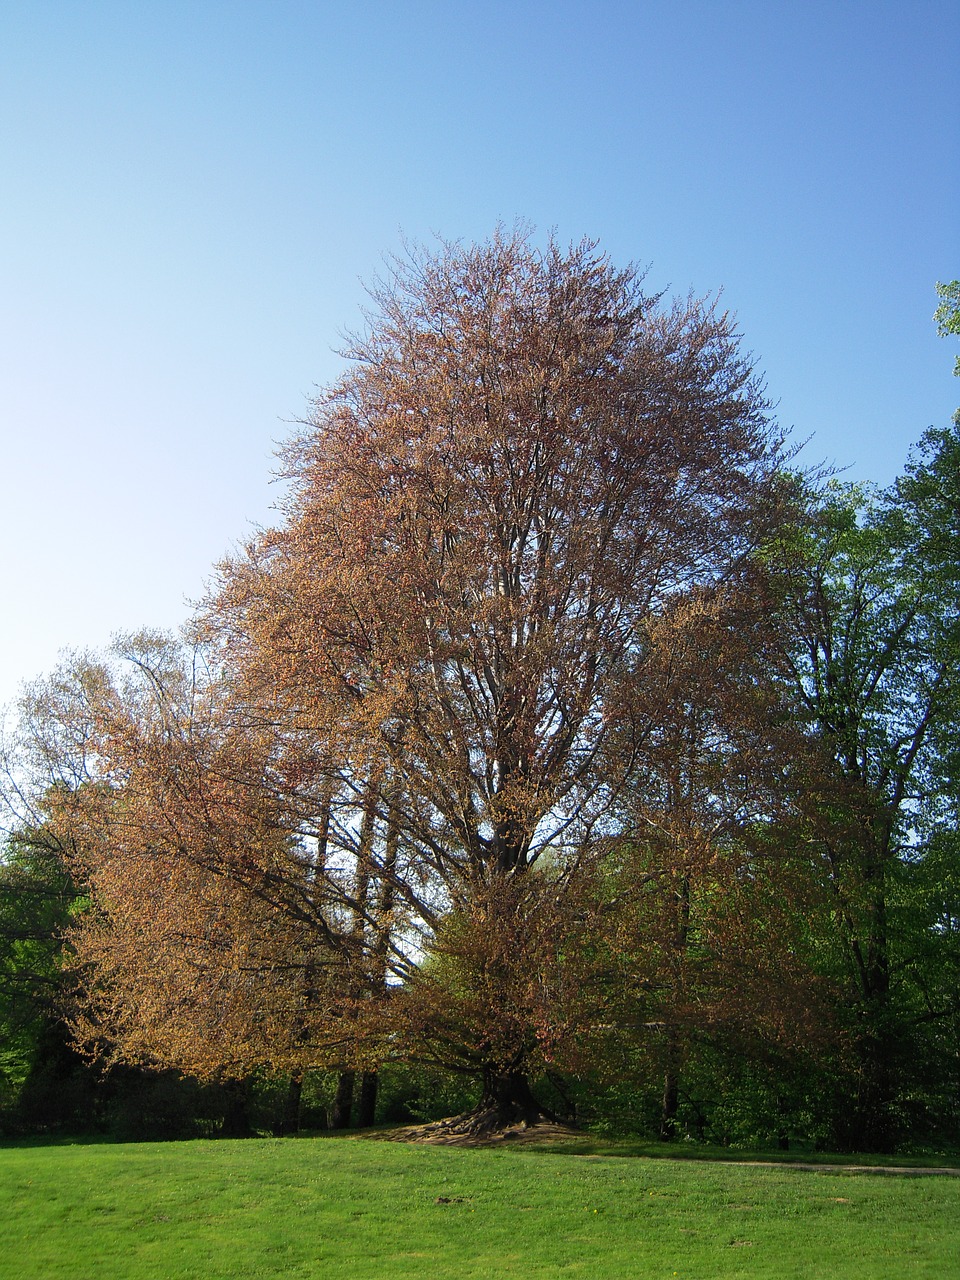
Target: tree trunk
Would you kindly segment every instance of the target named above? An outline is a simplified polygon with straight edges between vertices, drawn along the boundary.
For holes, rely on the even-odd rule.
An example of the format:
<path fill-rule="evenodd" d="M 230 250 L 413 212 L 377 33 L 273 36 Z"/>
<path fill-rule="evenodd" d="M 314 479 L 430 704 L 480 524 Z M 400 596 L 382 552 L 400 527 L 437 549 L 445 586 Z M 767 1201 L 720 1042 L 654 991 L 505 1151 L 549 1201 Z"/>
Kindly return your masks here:
<path fill-rule="evenodd" d="M 483 1074 L 483 1091 L 477 1113 L 490 1113 L 500 1128 L 519 1123 L 530 1125 L 543 1118 L 554 1119 L 553 1114 L 545 1110 L 538 1102 L 532 1093 L 526 1075 L 518 1070 L 502 1070 L 498 1068 L 486 1068 Z"/>
<path fill-rule="evenodd" d="M 678 1108 L 679 1078 L 676 1067 L 675 1056 L 671 1050 L 668 1058 L 664 1078 L 660 1127 L 659 1135 L 662 1142 L 672 1142 L 676 1136 L 676 1119 Z"/>
<path fill-rule="evenodd" d="M 360 1090 L 358 1104 L 357 1127 L 362 1128 L 371 1127 L 375 1122 L 376 1105 L 379 1081 L 377 1071 L 364 1071 L 361 1076 Z"/>
<path fill-rule="evenodd" d="M 870 1152 L 892 1152 L 896 1144 L 896 1137 L 892 1114 L 892 1105 L 895 1093 L 895 1076 L 892 1066 L 893 1051 L 888 1030 L 883 1024 L 883 1019 L 875 1014 L 875 1024 L 864 1032 L 856 1046 L 858 1065 L 858 1084 L 847 1126 L 847 1144 L 850 1150 Z"/>
<path fill-rule="evenodd" d="M 483 1071 L 483 1092 L 477 1107 L 466 1113 L 418 1127 L 417 1132 L 421 1138 L 470 1143 L 496 1138 L 506 1131 L 512 1131 L 519 1127 L 531 1128 L 540 1123 L 560 1124 L 555 1114 L 539 1103 L 531 1091 L 527 1077 L 522 1070 L 490 1066 Z"/>
<path fill-rule="evenodd" d="M 355 1081 L 355 1071 L 349 1070 L 339 1073 L 337 1088 L 331 1112 L 329 1129 L 336 1130 L 350 1127 Z"/>
<path fill-rule="evenodd" d="M 776 1100 L 776 1109 L 778 1122 L 777 1145 L 779 1150 L 786 1151 L 790 1149 L 790 1142 L 788 1126 L 789 1108 L 787 1099 L 783 1094 L 778 1094 Z"/>
<path fill-rule="evenodd" d="M 898 1047 L 891 1002 L 885 873 L 890 854 L 885 844 L 868 870 L 868 878 L 874 886 L 864 944 L 855 938 L 850 941 L 860 980 L 861 1027 L 855 1042 L 857 1061 L 857 1086 L 847 1115 L 841 1119 L 841 1133 L 849 1150 L 891 1152 L 897 1140 L 893 1116 L 896 1087 Z"/>
<path fill-rule="evenodd" d="M 303 1078 L 301 1072 L 291 1075 L 284 1098 L 279 1109 L 279 1114 L 274 1126 L 274 1136 L 281 1137 L 297 1133 L 299 1128 Z"/>
<path fill-rule="evenodd" d="M 680 1039 L 676 1030 L 668 1026 L 666 1034 L 666 1047 L 661 1115 L 659 1136 L 662 1142 L 670 1142 L 675 1139 L 679 1092 L 679 1072 L 682 1058 Z M 690 930 L 691 896 L 690 876 L 682 873 L 674 891 L 674 902 L 676 913 L 673 960 L 673 979 L 675 991 L 680 992 L 683 988 Z M 679 804 L 675 799 L 674 804 L 679 809 Z"/>
<path fill-rule="evenodd" d="M 246 1081 L 228 1080 L 223 1085 L 225 1108 L 221 1131 L 221 1136 L 227 1138 L 246 1138 L 252 1135 L 248 1111 L 248 1089 Z"/>

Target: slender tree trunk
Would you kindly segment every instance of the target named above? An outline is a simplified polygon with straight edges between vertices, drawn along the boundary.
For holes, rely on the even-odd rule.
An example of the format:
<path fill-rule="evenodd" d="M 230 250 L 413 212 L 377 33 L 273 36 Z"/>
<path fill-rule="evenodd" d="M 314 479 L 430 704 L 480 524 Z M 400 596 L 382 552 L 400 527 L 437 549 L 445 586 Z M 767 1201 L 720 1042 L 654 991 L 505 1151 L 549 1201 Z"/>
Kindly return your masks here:
<path fill-rule="evenodd" d="M 577 1109 L 576 1102 L 570 1097 L 563 1080 L 558 1074 L 548 1070 L 547 1074 L 551 1084 L 561 1099 L 562 1106 L 557 1113 L 563 1117 L 565 1122 L 575 1125 L 577 1117 Z"/>
<path fill-rule="evenodd" d="M 787 1099 L 782 1095 L 778 1095 L 776 1101 L 778 1124 L 777 1145 L 779 1150 L 786 1151 L 790 1149 L 790 1140 L 787 1126 L 788 1108 Z"/>
<path fill-rule="evenodd" d="M 353 937 L 365 948 L 369 945 L 367 915 L 372 868 L 372 857 L 379 779 L 370 776 L 366 781 L 362 817 L 358 839 L 353 889 L 352 926 Z M 337 1088 L 331 1112 L 329 1128 L 335 1130 L 351 1127 L 356 1079 L 355 1070 L 342 1070 L 339 1075 Z M 362 1078 L 361 1086 L 358 1123 L 364 1124 L 364 1082 Z M 367 1106 L 369 1109 L 370 1084 L 367 1088 Z M 354 989 L 350 994 L 356 998 L 359 989 Z M 376 1097 L 374 1085 L 373 1102 Z"/>
<path fill-rule="evenodd" d="M 385 987 L 387 955 L 390 941 L 391 915 L 394 901 L 394 884 L 392 879 L 395 869 L 398 839 L 398 828 L 396 806 L 392 786 L 388 790 L 387 819 L 376 929 L 371 958 L 371 977 L 375 989 Z M 367 1070 L 361 1075 L 357 1122 L 359 1128 L 371 1127 L 375 1123 L 376 1109 L 379 1086 L 378 1072 Z M 367 840 L 368 849 L 372 847 L 372 830 L 373 814 L 370 810 Z"/>
<path fill-rule="evenodd" d="M 333 789 L 332 775 L 324 784 L 320 800 L 314 859 L 314 874 L 318 879 L 325 875 L 327 868 Z"/>
<path fill-rule="evenodd" d="M 679 1073 L 682 1055 L 679 1035 L 674 1028 L 668 1027 L 666 1048 L 660 1128 L 660 1139 L 665 1142 L 672 1142 L 676 1136 L 676 1122 L 679 1094 Z M 674 943 L 674 983 L 678 992 L 683 986 L 690 928 L 691 890 L 689 875 L 683 873 L 674 891 L 676 916 Z"/>
<path fill-rule="evenodd" d="M 678 1039 L 675 1031 L 671 1030 L 667 1033 L 668 1040 L 664 1076 L 660 1128 L 660 1141 L 671 1142 L 676 1138 L 676 1120 L 678 1108 L 679 1084 L 679 1050 Z"/>
<path fill-rule="evenodd" d="M 287 1136 L 299 1132 L 303 1077 L 301 1073 L 294 1073 L 289 1080 L 287 1089 L 281 1104 L 278 1117 L 274 1127 L 274 1135 L 278 1137 Z"/>

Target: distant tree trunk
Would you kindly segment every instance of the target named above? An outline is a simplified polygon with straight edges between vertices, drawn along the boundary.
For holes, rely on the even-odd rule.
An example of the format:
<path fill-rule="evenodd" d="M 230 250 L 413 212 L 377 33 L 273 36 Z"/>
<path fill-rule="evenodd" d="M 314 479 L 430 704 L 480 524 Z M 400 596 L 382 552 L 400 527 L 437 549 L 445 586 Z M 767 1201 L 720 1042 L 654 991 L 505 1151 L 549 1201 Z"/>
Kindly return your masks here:
<path fill-rule="evenodd" d="M 249 1095 L 247 1081 L 229 1080 L 223 1083 L 225 1106 L 224 1117 L 221 1128 L 221 1136 L 227 1138 L 249 1138 L 252 1134 L 248 1111 Z"/>
<path fill-rule="evenodd" d="M 849 945 L 859 983 L 861 1028 L 854 1042 L 857 1067 L 857 1085 L 837 1126 L 838 1145 L 849 1150 L 891 1152 L 897 1142 L 892 1106 L 896 1093 L 898 1046 L 892 1027 L 895 1021 L 891 1008 L 886 889 L 887 864 L 891 859 L 889 834 L 885 830 L 867 867 L 865 878 L 872 889 L 865 926 L 861 938 L 851 931 Z"/>
<path fill-rule="evenodd" d="M 558 1110 L 558 1114 L 562 1116 L 565 1122 L 575 1125 L 577 1116 L 577 1104 L 570 1096 L 562 1078 L 554 1072 L 548 1070 L 547 1075 L 551 1084 L 561 1099 L 561 1106 Z"/>
<path fill-rule="evenodd" d="M 790 1149 L 790 1142 L 787 1124 L 788 1110 L 787 1098 L 782 1095 L 777 1095 L 776 1106 L 778 1121 L 777 1145 L 779 1150 L 786 1151 Z"/>
<path fill-rule="evenodd" d="M 364 1071 L 361 1076 L 356 1123 L 359 1128 L 371 1127 L 375 1122 L 376 1106 L 379 1082 L 378 1073 L 374 1071 Z"/>
<path fill-rule="evenodd" d="M 660 1127 L 659 1135 L 662 1142 L 672 1142 L 676 1136 L 676 1120 L 678 1108 L 679 1082 L 679 1053 L 678 1038 L 675 1031 L 671 1030 L 667 1033 L 667 1050 L 665 1066 Z"/>
<path fill-rule="evenodd" d="M 329 1128 L 333 1130 L 337 1130 L 350 1127 L 351 1122 L 355 1081 L 355 1071 L 347 1070 L 339 1073 L 337 1088 L 331 1112 Z"/>
<path fill-rule="evenodd" d="M 660 1127 L 660 1139 L 666 1143 L 675 1140 L 679 1090 L 679 1071 L 681 1063 L 681 1048 L 679 1035 L 674 1028 L 668 1026 Z M 674 945 L 674 983 L 678 992 L 682 989 L 690 929 L 691 897 L 690 877 L 686 874 L 681 874 L 674 891 L 676 918 Z"/>
<path fill-rule="evenodd" d="M 274 1136 L 281 1137 L 297 1133 L 299 1129 L 303 1078 L 301 1073 L 295 1073 L 290 1077 L 274 1128 Z"/>

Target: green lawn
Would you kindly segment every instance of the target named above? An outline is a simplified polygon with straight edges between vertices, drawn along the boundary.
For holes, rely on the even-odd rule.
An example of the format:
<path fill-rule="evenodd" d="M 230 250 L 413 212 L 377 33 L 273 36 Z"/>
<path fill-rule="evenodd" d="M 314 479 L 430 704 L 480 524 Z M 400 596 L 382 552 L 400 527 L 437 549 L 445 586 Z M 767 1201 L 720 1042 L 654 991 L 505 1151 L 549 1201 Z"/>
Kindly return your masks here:
<path fill-rule="evenodd" d="M 466 1150 L 336 1138 L 308 1140 L 9 1147 L 0 1150 L 0 1276 L 3 1280 L 147 1278 L 344 1277 L 478 1280 L 489 1277 L 630 1277 L 711 1280 L 715 1277 L 833 1278 L 960 1277 L 960 1178 L 830 1173 L 705 1162 L 587 1155 L 525 1147 Z"/>

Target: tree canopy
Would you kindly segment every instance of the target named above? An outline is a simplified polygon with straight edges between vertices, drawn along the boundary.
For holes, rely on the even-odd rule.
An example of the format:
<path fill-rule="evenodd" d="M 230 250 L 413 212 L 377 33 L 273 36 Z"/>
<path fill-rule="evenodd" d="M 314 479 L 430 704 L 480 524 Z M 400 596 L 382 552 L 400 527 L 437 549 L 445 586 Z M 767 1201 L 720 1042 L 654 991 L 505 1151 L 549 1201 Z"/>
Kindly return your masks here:
<path fill-rule="evenodd" d="M 99 1055 L 210 1076 L 336 1068 L 348 1095 L 359 1070 L 370 1102 L 377 1065 L 394 1058 L 473 1075 L 483 1082 L 481 1105 L 462 1125 L 479 1129 L 545 1114 L 530 1084 L 545 1072 L 614 1074 L 641 1058 L 663 1078 L 662 1133 L 675 1133 L 684 1077 L 733 1052 L 788 1075 L 830 1042 L 838 1091 L 858 1080 L 851 1141 L 889 1146 L 903 1095 L 891 1083 L 922 1026 L 956 1016 L 942 983 L 929 983 L 932 952 L 944 958 L 952 900 L 925 872 L 955 857 L 942 833 L 955 803 L 957 430 L 929 433 L 898 484 L 881 496 L 793 475 L 761 381 L 729 315 L 708 299 L 667 302 L 587 242 L 566 248 L 502 230 L 485 244 L 410 251 L 372 292 L 366 328 L 350 342 L 345 373 L 319 395 L 281 457 L 288 486 L 279 521 L 224 564 L 184 638 L 130 636 L 111 660 L 79 658 L 24 699 L 25 761 L 38 769 L 36 820 L 54 835 L 90 904 L 71 927 L 71 964 L 83 994 L 72 1019 L 78 1040 Z"/>

